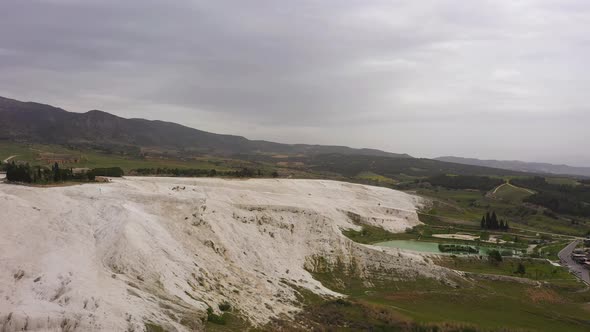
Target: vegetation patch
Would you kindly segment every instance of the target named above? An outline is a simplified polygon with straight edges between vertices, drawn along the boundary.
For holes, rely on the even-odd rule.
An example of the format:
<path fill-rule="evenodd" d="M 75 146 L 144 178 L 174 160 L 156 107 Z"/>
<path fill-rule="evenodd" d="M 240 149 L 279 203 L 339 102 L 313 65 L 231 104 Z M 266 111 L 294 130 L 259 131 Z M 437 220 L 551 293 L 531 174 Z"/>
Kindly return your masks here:
<path fill-rule="evenodd" d="M 444 253 L 452 252 L 455 253 L 477 253 L 480 251 L 474 247 L 466 245 L 446 244 L 439 244 L 438 247 L 439 250 Z"/>
<path fill-rule="evenodd" d="M 391 178 L 384 176 L 378 174 L 370 171 L 365 171 L 356 175 L 354 179 L 359 180 L 361 180 L 363 183 L 375 185 L 384 185 L 388 186 L 395 185 L 398 181 L 395 180 Z"/>
<path fill-rule="evenodd" d="M 414 236 L 401 234 L 392 233 L 380 227 L 364 224 L 361 225 L 361 230 L 357 231 L 353 229 L 347 229 L 342 231 L 343 234 L 350 239 L 358 243 L 371 244 L 388 241 L 396 239 L 410 238 L 414 238 Z"/>
<path fill-rule="evenodd" d="M 475 273 L 504 275 L 509 276 L 522 277 L 534 280 L 548 282 L 565 287 L 579 287 L 580 285 L 576 278 L 572 275 L 563 267 L 554 266 L 545 260 L 529 258 L 512 258 L 502 257 L 502 261 L 494 261 L 482 256 L 441 256 L 433 260 L 435 264 L 457 270 Z"/>
<path fill-rule="evenodd" d="M 485 191 L 490 190 L 502 184 L 504 181 L 501 179 L 484 176 L 458 175 L 454 176 L 443 174 L 428 178 L 424 181 L 429 183 L 433 186 L 439 186 L 451 189 L 473 189 Z"/>
<path fill-rule="evenodd" d="M 147 322 L 143 325 L 145 325 L 145 331 L 148 332 L 166 332 L 166 330 L 161 326 L 154 323 L 148 322 Z"/>
<path fill-rule="evenodd" d="M 224 313 L 220 315 L 215 314 L 212 308 L 208 306 L 207 311 L 207 321 L 218 325 L 226 325 L 228 316 Z"/>
<path fill-rule="evenodd" d="M 302 315 L 311 322 L 326 322 L 334 330 L 417 331 L 487 331 L 492 330 L 515 331 L 525 330 L 544 331 L 587 331 L 590 327 L 590 323 L 584 318 L 587 313 L 582 307 L 583 303 L 590 299 L 588 291 L 571 296 L 571 288 L 563 288 L 558 284 L 551 284 L 532 289 L 529 285 L 503 281 L 481 280 L 474 282 L 457 280 L 459 287 L 453 287 L 431 279 L 420 279 L 408 280 L 396 275 L 371 279 L 366 282 L 355 276 L 334 268 L 331 272 L 317 273 L 313 276 L 331 289 L 350 295 L 345 304 L 332 302 L 308 307 Z M 476 266 L 485 265 L 485 272 L 503 270 L 512 275 L 517 268 L 517 263 L 511 266 L 511 260 L 505 260 L 497 265 L 491 264 L 485 259 Z M 527 264 L 527 275 L 535 275 L 536 263 Z M 531 300 L 531 293 L 536 290 L 541 292 L 535 301 Z M 475 265 L 469 261 L 465 261 L 465 266 Z M 557 307 L 554 301 L 561 301 Z M 560 277 L 559 272 L 555 280 Z"/>
<path fill-rule="evenodd" d="M 496 199 L 515 204 L 521 204 L 525 199 L 533 194 L 531 191 L 523 188 L 517 187 L 509 183 L 506 183 L 495 190 L 491 195 Z"/>

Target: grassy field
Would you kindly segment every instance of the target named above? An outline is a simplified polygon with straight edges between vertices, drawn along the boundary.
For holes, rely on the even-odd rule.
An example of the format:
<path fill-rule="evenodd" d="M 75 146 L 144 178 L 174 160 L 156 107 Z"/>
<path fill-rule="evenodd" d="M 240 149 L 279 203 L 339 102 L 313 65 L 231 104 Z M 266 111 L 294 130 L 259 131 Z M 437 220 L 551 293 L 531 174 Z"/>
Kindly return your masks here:
<path fill-rule="evenodd" d="M 270 165 L 239 160 L 211 157 L 187 158 L 183 160 L 175 158 L 168 158 L 164 156 L 147 158 L 142 158 L 138 156 L 118 154 L 111 154 L 95 150 L 87 149 L 69 149 L 61 146 L 32 144 L 20 144 L 0 142 L 0 160 L 16 155 L 13 160 L 27 162 L 32 165 L 37 165 L 50 166 L 50 162 L 46 160 L 54 155 L 70 156 L 78 160 L 78 162 L 64 162 L 62 167 L 83 168 L 120 167 L 126 172 L 139 168 L 174 168 L 185 169 L 190 168 L 223 171 L 238 169 L 242 167 L 250 167 L 263 170 L 269 173 L 275 168 Z"/>
<path fill-rule="evenodd" d="M 546 281 L 564 287 L 580 288 L 581 285 L 577 278 L 570 274 L 566 268 L 554 266 L 545 260 L 539 259 L 532 259 L 504 258 L 502 262 L 492 263 L 485 257 L 480 258 L 476 256 L 442 256 L 434 261 L 438 265 L 458 270 L 475 273 L 503 275 L 526 278 L 539 281 Z M 525 271 L 524 275 L 516 272 L 519 263 L 523 264 Z"/>
<path fill-rule="evenodd" d="M 547 177 L 546 180 L 548 183 L 553 184 L 566 185 L 575 186 L 580 184 L 576 179 L 564 177 Z"/>
<path fill-rule="evenodd" d="M 0 162 L 11 156 L 17 155 L 19 159 L 23 160 L 30 161 L 34 160 L 37 153 L 33 150 L 28 147 L 30 146 L 25 145 L 10 143 L 0 141 Z"/>
<path fill-rule="evenodd" d="M 558 242 L 545 245 L 535 248 L 535 252 L 536 250 L 542 258 L 543 257 L 554 261 L 559 261 L 558 253 L 567 246 L 570 242 L 571 241 L 560 241 Z"/>
<path fill-rule="evenodd" d="M 362 172 L 355 176 L 355 179 L 368 181 L 372 183 L 378 184 L 393 185 L 397 183 L 397 181 L 393 179 L 368 171 L 364 171 L 366 172 Z"/>
<path fill-rule="evenodd" d="M 483 192 L 471 190 L 454 190 L 438 188 L 422 188 L 412 191 L 433 201 L 432 205 L 426 213 L 439 217 L 440 220 L 450 224 L 477 225 L 482 215 L 489 211 L 495 211 L 499 217 L 508 221 L 511 226 L 518 228 L 578 236 L 583 236 L 590 231 L 590 220 L 582 218 L 553 217 L 545 214 L 540 210 L 523 204 L 517 201 L 498 200 L 488 196 Z M 572 220 L 576 220 L 575 224 Z"/>
<path fill-rule="evenodd" d="M 524 199 L 532 194 L 529 190 L 522 188 L 517 187 L 509 184 L 504 184 L 497 189 L 493 194 L 494 198 L 507 202 L 515 204 L 519 204 L 523 202 Z"/>
<path fill-rule="evenodd" d="M 553 283 L 539 287 L 511 282 L 483 280 L 470 280 L 458 281 L 458 287 L 446 285 L 431 279 L 417 279 L 410 281 L 371 280 L 373 286 L 366 286 L 359 280 L 341 271 L 335 271 L 313 274 L 316 278 L 333 289 L 349 295 L 349 300 L 358 312 L 367 307 L 376 309 L 384 320 L 398 320 L 398 327 L 404 324 L 416 324 L 424 327 L 438 325 L 440 330 L 445 326 L 457 327 L 458 331 L 468 329 L 472 331 L 501 329 L 505 331 L 517 330 L 534 331 L 589 331 L 590 322 L 586 319 L 590 312 L 582 305 L 590 299 L 590 292 L 573 293 L 570 287 L 565 288 Z M 330 310 L 323 315 L 315 314 L 325 321 L 330 321 L 329 316 L 338 316 L 338 311 Z M 349 317 L 348 326 L 355 324 L 357 314 Z M 321 311 L 321 306 L 317 306 L 310 310 Z M 349 305 L 345 312 L 352 310 Z"/>

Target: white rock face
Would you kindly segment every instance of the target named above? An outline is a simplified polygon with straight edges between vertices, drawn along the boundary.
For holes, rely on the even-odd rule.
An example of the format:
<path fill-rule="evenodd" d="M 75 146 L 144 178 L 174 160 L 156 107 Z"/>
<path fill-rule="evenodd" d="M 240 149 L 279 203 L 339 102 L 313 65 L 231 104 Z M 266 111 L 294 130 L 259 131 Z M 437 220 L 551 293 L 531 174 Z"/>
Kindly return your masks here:
<path fill-rule="evenodd" d="M 0 184 L 0 331 L 30 330 L 143 331 L 146 322 L 152 322 L 172 331 L 200 330 L 208 305 L 218 312 L 218 304 L 226 301 L 255 324 L 265 324 L 270 318 L 282 315 L 291 316 L 299 310 L 294 290 L 288 283 L 329 296 L 340 296 L 315 281 L 305 268 L 313 269 L 313 257 L 325 257 L 328 261 L 353 259 L 362 265 L 378 264 L 411 276 L 441 277 L 445 272 L 426 263 L 420 255 L 356 244 L 341 234 L 341 229 L 357 228 L 351 217 L 398 233 L 419 223 L 415 209 L 420 203 L 419 198 L 389 189 L 322 180 L 239 180 L 136 177 L 114 180 L 110 183 L 50 188 L 38 188 Z"/>

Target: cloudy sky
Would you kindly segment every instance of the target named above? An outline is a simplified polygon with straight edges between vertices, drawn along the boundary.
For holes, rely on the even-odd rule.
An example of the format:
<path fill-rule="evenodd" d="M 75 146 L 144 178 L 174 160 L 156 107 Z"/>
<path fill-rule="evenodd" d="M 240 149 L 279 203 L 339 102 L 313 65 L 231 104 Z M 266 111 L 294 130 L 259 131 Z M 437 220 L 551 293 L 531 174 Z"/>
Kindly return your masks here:
<path fill-rule="evenodd" d="M 584 0 L 403 1 L 351 0 L 318 1 L 78 0 L 0 0 L 0 96 L 52 104 L 78 113 L 97 108 L 121 116 L 168 120 L 204 130 L 289 143 L 341 144 L 356 147 L 371 147 L 423 157 L 434 157 L 443 155 L 565 163 L 590 166 L 590 1 Z"/>

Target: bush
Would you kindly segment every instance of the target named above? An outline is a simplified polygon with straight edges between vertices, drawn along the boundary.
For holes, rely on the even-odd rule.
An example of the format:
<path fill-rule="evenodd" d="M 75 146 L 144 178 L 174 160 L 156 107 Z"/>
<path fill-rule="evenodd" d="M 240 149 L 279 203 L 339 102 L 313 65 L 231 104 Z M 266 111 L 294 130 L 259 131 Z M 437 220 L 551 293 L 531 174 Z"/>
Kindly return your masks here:
<path fill-rule="evenodd" d="M 493 263 L 498 263 L 503 261 L 503 259 L 501 253 L 497 250 L 490 250 L 488 253 L 488 259 Z"/>
<path fill-rule="evenodd" d="M 208 321 L 215 324 L 222 325 L 226 325 L 227 321 L 227 318 L 226 313 L 222 314 L 223 315 L 218 315 L 214 313 L 212 308 L 208 306 L 207 313 L 207 321 Z"/>
<path fill-rule="evenodd" d="M 229 311 L 231 309 L 231 305 L 227 302 L 224 302 L 218 305 L 218 306 L 220 310 L 226 312 L 224 311 Z"/>

